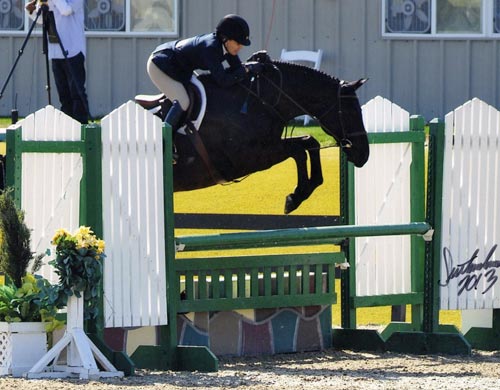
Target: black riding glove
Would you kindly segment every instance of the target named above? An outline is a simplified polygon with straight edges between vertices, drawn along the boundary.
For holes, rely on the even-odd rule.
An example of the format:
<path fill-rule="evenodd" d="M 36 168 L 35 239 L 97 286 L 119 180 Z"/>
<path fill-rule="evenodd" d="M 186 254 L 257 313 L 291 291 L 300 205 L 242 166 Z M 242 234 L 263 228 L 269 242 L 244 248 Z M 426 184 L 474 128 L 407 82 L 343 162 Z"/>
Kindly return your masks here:
<path fill-rule="evenodd" d="M 247 71 L 248 72 L 256 75 L 260 73 L 264 70 L 264 64 L 258 62 L 252 61 L 253 62 L 248 62 L 244 65 Z"/>

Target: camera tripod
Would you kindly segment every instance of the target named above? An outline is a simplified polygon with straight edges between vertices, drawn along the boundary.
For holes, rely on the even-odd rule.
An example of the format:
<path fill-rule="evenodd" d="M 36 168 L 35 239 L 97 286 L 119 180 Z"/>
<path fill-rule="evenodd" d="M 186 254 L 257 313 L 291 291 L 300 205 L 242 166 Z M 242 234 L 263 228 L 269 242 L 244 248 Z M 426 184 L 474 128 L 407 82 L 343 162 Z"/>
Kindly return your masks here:
<path fill-rule="evenodd" d="M 40 0 L 39 3 L 40 4 L 35 17 L 22 44 L 17 56 L 11 69 L 0 91 L 0 99 L 2 99 L 3 95 L 21 57 L 40 16 L 42 16 L 42 52 L 45 58 L 46 82 L 46 88 L 48 101 L 48 105 L 52 105 L 50 76 L 48 52 L 49 34 L 54 41 L 58 43 L 65 59 L 68 63 L 68 67 L 71 79 L 74 80 L 75 78 L 72 67 L 70 66 L 66 51 L 63 45 L 56 27 L 53 12 L 49 10 L 47 0 Z M 79 87 L 78 89 L 78 94 L 87 113 L 88 118 L 91 119 L 89 108 L 83 92 Z M 14 124 L 17 120 L 17 109 L 15 106 L 12 112 L 12 121 Z"/>

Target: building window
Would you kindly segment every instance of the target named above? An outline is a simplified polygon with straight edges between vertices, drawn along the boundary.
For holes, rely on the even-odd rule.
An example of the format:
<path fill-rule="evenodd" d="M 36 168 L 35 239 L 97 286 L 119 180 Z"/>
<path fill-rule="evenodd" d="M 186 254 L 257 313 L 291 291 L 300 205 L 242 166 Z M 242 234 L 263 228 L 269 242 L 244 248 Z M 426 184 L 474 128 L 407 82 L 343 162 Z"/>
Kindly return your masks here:
<path fill-rule="evenodd" d="M 87 0 L 85 3 L 85 26 L 88 31 L 125 31 L 126 24 L 125 21 L 126 9 L 125 4 L 125 0 Z"/>
<path fill-rule="evenodd" d="M 179 0 L 84 0 L 85 28 L 91 34 L 122 34 L 127 33 L 137 35 L 151 35 L 178 36 L 178 6 Z M 0 32 L 27 32 L 32 22 L 24 10 L 24 0 L 0 0 Z"/>
<path fill-rule="evenodd" d="M 25 19 L 24 4 L 23 0 L 0 0 L 0 31 L 16 31 L 23 30 L 24 28 Z"/>
<path fill-rule="evenodd" d="M 500 32 L 500 0 L 383 0 L 383 35 L 388 37 L 393 36 L 406 37 L 410 35 L 417 37 L 459 37 L 478 37 L 493 36 Z"/>
<path fill-rule="evenodd" d="M 483 32 L 482 23 L 482 7 L 481 0 L 469 0 L 465 1 L 461 0 L 436 0 L 436 33 L 440 34 L 480 34 Z"/>

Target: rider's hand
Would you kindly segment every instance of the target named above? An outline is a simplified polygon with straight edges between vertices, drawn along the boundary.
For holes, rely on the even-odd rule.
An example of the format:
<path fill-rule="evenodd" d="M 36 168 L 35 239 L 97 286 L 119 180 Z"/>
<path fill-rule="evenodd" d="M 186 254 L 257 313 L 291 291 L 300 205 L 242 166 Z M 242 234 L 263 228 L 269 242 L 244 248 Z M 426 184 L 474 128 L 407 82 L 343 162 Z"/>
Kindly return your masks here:
<path fill-rule="evenodd" d="M 248 73 L 257 74 L 261 73 L 264 69 L 264 64 L 254 61 L 250 61 L 252 62 L 248 62 L 244 65 L 247 72 Z"/>

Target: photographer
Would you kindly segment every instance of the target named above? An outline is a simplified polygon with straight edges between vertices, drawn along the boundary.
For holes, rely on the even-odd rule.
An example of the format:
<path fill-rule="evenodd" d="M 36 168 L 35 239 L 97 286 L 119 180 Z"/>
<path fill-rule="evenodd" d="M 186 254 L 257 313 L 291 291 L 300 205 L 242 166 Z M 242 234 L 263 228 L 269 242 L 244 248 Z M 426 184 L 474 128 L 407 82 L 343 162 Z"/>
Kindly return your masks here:
<path fill-rule="evenodd" d="M 85 67 L 86 44 L 84 32 L 84 0 L 33 0 L 24 7 L 33 18 L 42 6 L 43 18 L 48 34 L 48 57 L 51 61 L 54 77 L 62 111 L 76 120 L 83 124 L 88 123 L 89 115 L 87 97 L 85 87 L 86 76 Z"/>

